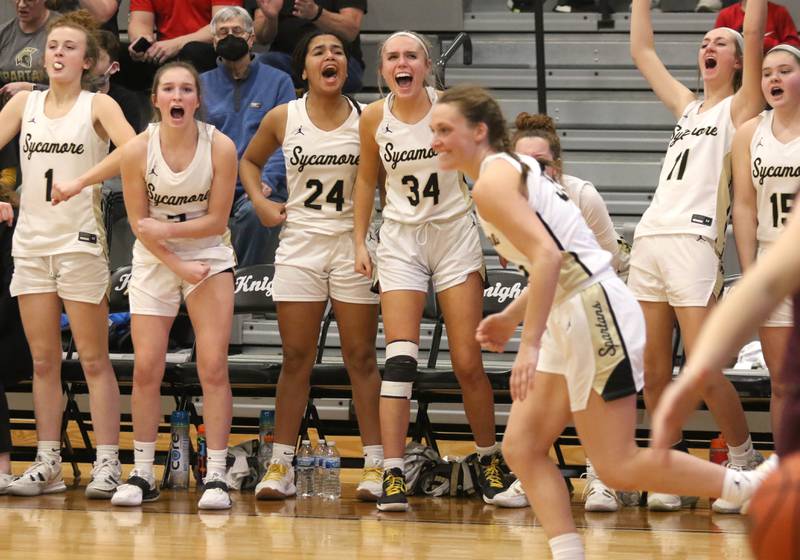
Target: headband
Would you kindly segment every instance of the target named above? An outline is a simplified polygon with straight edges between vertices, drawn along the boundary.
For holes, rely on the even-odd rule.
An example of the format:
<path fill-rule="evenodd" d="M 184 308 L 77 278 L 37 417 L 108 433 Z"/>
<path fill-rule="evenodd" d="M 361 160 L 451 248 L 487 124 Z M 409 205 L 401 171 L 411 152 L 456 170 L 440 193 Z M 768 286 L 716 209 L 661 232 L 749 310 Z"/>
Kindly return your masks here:
<path fill-rule="evenodd" d="M 420 44 L 427 58 L 430 59 L 430 54 L 427 46 L 424 41 L 420 36 L 413 32 L 407 31 L 397 31 L 389 36 L 384 42 L 384 45 L 389 42 L 393 38 L 402 36 L 410 38 L 414 40 Z"/>
<path fill-rule="evenodd" d="M 787 52 L 795 56 L 800 62 L 800 49 L 792 45 L 786 44 L 780 44 L 769 50 L 767 54 L 770 54 L 774 52 L 781 51 Z"/>
<path fill-rule="evenodd" d="M 744 51 L 744 39 L 742 34 L 738 31 L 732 28 L 723 26 L 718 28 L 728 31 L 731 35 L 732 34 L 734 38 L 737 42 L 742 52 Z"/>

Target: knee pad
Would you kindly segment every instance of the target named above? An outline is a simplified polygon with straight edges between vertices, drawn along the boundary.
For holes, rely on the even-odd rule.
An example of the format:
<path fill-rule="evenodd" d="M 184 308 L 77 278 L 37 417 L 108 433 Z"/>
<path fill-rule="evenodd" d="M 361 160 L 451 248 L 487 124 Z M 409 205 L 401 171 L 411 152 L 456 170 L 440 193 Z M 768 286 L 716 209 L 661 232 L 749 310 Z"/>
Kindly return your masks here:
<path fill-rule="evenodd" d="M 408 341 L 395 341 L 388 344 L 386 348 L 386 361 L 380 395 L 382 397 L 411 399 L 413 383 L 417 375 L 417 367 L 418 347 L 416 343 Z"/>

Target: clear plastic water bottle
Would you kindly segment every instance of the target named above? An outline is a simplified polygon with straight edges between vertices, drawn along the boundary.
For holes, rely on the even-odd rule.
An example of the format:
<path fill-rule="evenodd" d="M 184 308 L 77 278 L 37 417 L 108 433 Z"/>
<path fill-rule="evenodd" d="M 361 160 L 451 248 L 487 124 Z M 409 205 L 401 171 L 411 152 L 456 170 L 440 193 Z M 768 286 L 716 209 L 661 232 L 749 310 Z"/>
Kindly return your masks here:
<path fill-rule="evenodd" d="M 341 464 L 341 458 L 334 441 L 329 441 L 327 445 L 327 451 L 324 462 L 324 480 L 322 498 L 329 500 L 336 500 L 340 498 L 341 492 L 340 470 Z"/>
<path fill-rule="evenodd" d="M 313 487 L 314 495 L 319 496 L 323 496 L 324 472 L 324 462 L 327 452 L 327 447 L 324 439 L 320 439 L 313 452 L 314 462 L 314 466 Z"/>
<path fill-rule="evenodd" d="M 190 456 L 189 423 L 189 411 L 173 411 L 171 415 L 171 435 L 170 454 L 169 459 L 170 463 L 169 486 L 176 489 L 187 489 L 189 484 Z"/>
<path fill-rule="evenodd" d="M 274 440 L 274 410 L 261 410 L 259 420 L 259 441 L 258 454 L 259 478 L 263 477 L 267 470 L 269 462 L 271 458 Z"/>
<path fill-rule="evenodd" d="M 309 440 L 303 440 L 296 457 L 295 480 L 298 497 L 305 498 L 314 497 L 314 480 L 315 462 L 314 453 Z"/>

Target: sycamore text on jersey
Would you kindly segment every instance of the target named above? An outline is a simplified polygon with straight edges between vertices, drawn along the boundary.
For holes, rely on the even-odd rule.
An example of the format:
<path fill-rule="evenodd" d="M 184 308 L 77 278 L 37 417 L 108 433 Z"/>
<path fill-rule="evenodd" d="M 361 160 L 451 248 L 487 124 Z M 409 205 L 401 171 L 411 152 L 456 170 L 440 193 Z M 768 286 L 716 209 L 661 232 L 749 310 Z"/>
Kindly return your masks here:
<path fill-rule="evenodd" d="M 386 143 L 384 150 L 384 159 L 387 163 L 391 163 L 391 168 L 396 169 L 398 163 L 402 162 L 436 158 L 437 153 L 431 148 L 421 148 L 397 151 L 394 151 L 394 147 L 393 143 Z"/>
<path fill-rule="evenodd" d="M 292 152 L 292 156 L 289 163 L 294 166 L 298 166 L 297 171 L 302 173 L 307 165 L 333 166 L 351 165 L 356 166 L 360 163 L 358 154 L 315 154 L 307 155 L 303 154 L 303 146 L 295 146 Z"/>
<path fill-rule="evenodd" d="M 676 125 L 674 132 L 669 145 L 671 147 L 688 136 L 718 136 L 718 130 L 716 126 L 697 127 L 693 129 L 683 129 L 680 125 Z"/>
<path fill-rule="evenodd" d="M 787 177 L 796 178 L 800 177 L 800 165 L 796 166 L 762 166 L 762 159 L 758 157 L 753 160 L 752 175 L 754 179 L 759 179 L 758 184 L 762 187 L 766 178 L 782 178 Z"/>
<path fill-rule="evenodd" d="M 26 154 L 29 161 L 34 153 L 54 153 L 59 154 L 68 153 L 80 155 L 84 154 L 84 144 L 80 143 L 62 142 L 36 142 L 32 140 L 32 134 L 29 133 L 24 136 L 22 151 Z"/>
<path fill-rule="evenodd" d="M 171 206 L 179 206 L 190 203 L 201 202 L 208 200 L 210 192 L 210 189 L 202 193 L 197 193 L 190 195 L 165 195 L 157 193 L 155 185 L 151 182 L 147 182 L 147 195 L 149 200 L 156 206 L 163 204 Z"/>

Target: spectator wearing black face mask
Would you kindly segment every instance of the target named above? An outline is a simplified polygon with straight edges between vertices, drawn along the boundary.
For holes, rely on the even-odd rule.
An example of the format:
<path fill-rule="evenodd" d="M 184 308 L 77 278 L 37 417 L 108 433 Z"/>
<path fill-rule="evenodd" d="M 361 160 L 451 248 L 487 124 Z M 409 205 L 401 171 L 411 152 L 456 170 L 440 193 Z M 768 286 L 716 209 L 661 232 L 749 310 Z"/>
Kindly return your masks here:
<path fill-rule="evenodd" d="M 231 6 L 221 9 L 211 21 L 214 48 L 220 60 L 217 68 L 200 75 L 206 119 L 234 141 L 240 159 L 265 114 L 274 107 L 296 98 L 291 78 L 284 72 L 252 60 L 251 49 L 254 41 L 253 22 L 246 9 Z M 273 262 L 280 227 L 268 228 L 262 226 L 252 206 L 261 201 L 251 201 L 245 193 L 238 178 L 232 212 L 231 234 L 239 266 Z M 264 168 L 262 176 L 266 196 L 277 202 L 285 202 L 287 195 L 284 160 L 281 151 L 277 149 Z"/>

